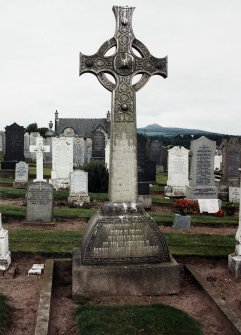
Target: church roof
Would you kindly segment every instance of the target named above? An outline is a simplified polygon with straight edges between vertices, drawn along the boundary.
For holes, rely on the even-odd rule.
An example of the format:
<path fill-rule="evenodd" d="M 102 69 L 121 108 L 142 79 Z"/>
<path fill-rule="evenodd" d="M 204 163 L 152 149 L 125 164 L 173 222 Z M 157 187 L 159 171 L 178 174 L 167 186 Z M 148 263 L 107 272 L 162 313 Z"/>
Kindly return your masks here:
<path fill-rule="evenodd" d="M 63 133 L 66 128 L 73 128 L 75 132 L 78 136 L 83 137 L 89 138 L 92 137 L 92 132 L 99 126 L 100 126 L 108 133 L 109 133 L 110 127 L 110 122 L 108 122 L 106 118 L 95 119 L 77 118 L 59 118 L 57 124 L 56 134 L 59 135 Z"/>

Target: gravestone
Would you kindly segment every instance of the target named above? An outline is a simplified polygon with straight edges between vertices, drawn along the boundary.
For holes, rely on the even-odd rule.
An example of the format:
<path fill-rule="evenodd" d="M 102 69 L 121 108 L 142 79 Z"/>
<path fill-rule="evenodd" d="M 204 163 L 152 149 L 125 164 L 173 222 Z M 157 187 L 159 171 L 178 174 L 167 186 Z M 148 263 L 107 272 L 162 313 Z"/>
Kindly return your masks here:
<path fill-rule="evenodd" d="M 75 170 L 74 172 L 70 173 L 70 191 L 68 199 L 68 203 L 70 207 L 83 207 L 84 203 L 88 203 L 90 202 L 90 198 L 88 195 L 88 172 L 87 172 L 80 170 Z"/>
<path fill-rule="evenodd" d="M 222 155 L 218 154 L 215 154 L 214 161 L 214 170 L 219 171 L 221 170 L 222 159 Z"/>
<path fill-rule="evenodd" d="M 46 152 L 50 152 L 50 146 L 44 146 L 43 143 L 43 138 L 41 137 L 36 137 L 36 145 L 30 145 L 30 152 L 35 154 L 36 158 L 36 179 L 33 180 L 34 182 L 45 181 L 47 180 L 43 179 L 43 153 Z"/>
<path fill-rule="evenodd" d="M 110 158 L 110 140 L 108 137 L 105 149 L 105 165 L 107 169 L 108 170 L 109 170 Z"/>
<path fill-rule="evenodd" d="M 21 162 L 16 163 L 15 174 L 15 182 L 13 183 L 13 187 L 16 188 L 25 188 L 28 181 L 28 169 L 29 167 L 27 163 L 23 161 L 19 161 Z"/>
<path fill-rule="evenodd" d="M 97 160 L 105 160 L 105 137 L 104 133 L 98 130 L 97 130 L 93 132 L 92 139 L 92 159 Z"/>
<path fill-rule="evenodd" d="M 153 57 L 145 46 L 135 38 L 132 29 L 132 21 L 133 7 L 122 7 L 114 6 L 113 10 L 116 18 L 116 31 L 114 37 L 103 44 L 95 55 L 90 56 L 80 55 L 80 74 L 87 72 L 95 74 L 103 86 L 112 92 L 112 100 L 110 144 L 109 199 L 90 221 L 81 243 L 81 247 L 73 250 L 73 268 L 72 297 L 104 295 L 155 295 L 179 292 L 179 266 L 169 254 L 167 243 L 153 219 L 145 213 L 143 208 L 137 201 L 137 151 L 136 128 L 136 92 L 143 87 L 151 75 L 158 74 L 165 78 L 167 74 L 167 58 L 160 59 Z M 132 78 L 141 72 L 142 76 L 137 84 L 132 84 Z M 117 47 L 114 55 L 105 57 L 106 52 L 113 47 Z M 116 84 L 111 83 L 105 73 L 113 74 L 116 80 Z M 137 58 L 131 48 L 137 49 L 141 56 Z M 96 286 L 96 277 L 99 281 Z"/>
<path fill-rule="evenodd" d="M 86 138 L 85 151 L 85 163 L 89 163 L 91 159 L 92 155 L 92 139 L 88 138 Z"/>
<path fill-rule="evenodd" d="M 150 209 L 152 205 L 152 196 L 150 195 L 149 184 L 155 182 L 156 182 L 156 162 L 148 160 L 148 154 L 149 146 L 150 142 L 148 137 L 142 134 L 137 134 L 137 157 L 138 179 L 138 202 L 142 203 L 145 209 Z"/>
<path fill-rule="evenodd" d="M 187 197 L 191 199 L 217 199 L 217 187 L 215 186 L 214 167 L 214 158 L 216 147 L 216 142 L 208 139 L 204 135 L 198 139 L 191 141 L 191 149 L 190 147 L 191 155 L 190 182 L 190 185 L 187 189 Z"/>
<path fill-rule="evenodd" d="M 168 152 L 167 147 L 163 146 L 161 148 L 161 165 L 160 172 L 162 172 L 167 173 L 168 157 Z"/>
<path fill-rule="evenodd" d="M 29 135 L 29 148 L 36 145 L 37 141 L 38 138 L 42 138 L 39 132 L 31 132 Z M 30 157 L 31 161 L 35 161 L 36 160 L 36 156 L 35 152 L 31 152 L 30 150 Z"/>
<path fill-rule="evenodd" d="M 222 171 L 222 176 L 221 181 L 222 189 L 226 192 L 229 186 L 235 187 L 239 187 L 240 181 L 240 175 L 238 170 L 241 166 L 241 144 L 238 138 L 236 137 L 231 137 L 229 141 L 225 140 L 222 145 L 223 154 Z"/>
<path fill-rule="evenodd" d="M 240 279 L 241 277 L 241 200 L 239 200 L 239 223 L 237 231 L 235 237 L 236 246 L 235 247 L 235 252 L 232 254 L 228 255 L 228 267 L 230 271 L 234 274 L 235 279 Z M 241 173 L 241 169 L 239 169 L 239 173 Z M 240 189 L 241 187 L 241 181 L 240 183 Z"/>
<path fill-rule="evenodd" d="M 150 161 L 152 161 L 156 163 L 156 170 L 157 172 L 161 172 L 163 171 L 162 160 L 161 152 L 162 144 L 160 140 L 156 139 L 153 140 L 152 139 L 150 144 L 149 151 L 149 157 Z"/>
<path fill-rule="evenodd" d="M 68 188 L 70 184 L 70 173 L 73 172 L 73 137 L 58 137 L 52 139 L 52 160 L 51 183 L 56 190 L 64 188 Z"/>
<path fill-rule="evenodd" d="M 85 161 L 85 142 L 84 138 L 76 137 L 74 137 L 73 140 L 73 163 L 74 167 L 78 167 L 84 165 Z"/>
<path fill-rule="evenodd" d="M 25 161 L 24 152 L 24 127 L 17 125 L 19 124 L 13 123 L 12 125 L 5 127 L 6 131 L 5 132 L 5 150 L 4 161 L 1 162 L 1 167 L 2 169 L 13 170 L 15 169 L 16 162 L 23 161 Z"/>
<path fill-rule="evenodd" d="M 231 187 L 230 185 L 229 190 L 229 202 L 239 202 L 240 200 L 240 187 Z"/>
<path fill-rule="evenodd" d="M 9 267 L 11 263 L 11 253 L 9 250 L 9 244 L 8 231 L 3 228 L 2 223 L 2 217 L 0 212 L 0 271 L 6 271 Z"/>
<path fill-rule="evenodd" d="M 2 160 L 4 156 L 5 150 L 5 133 L 4 131 L 0 131 L 0 160 Z"/>
<path fill-rule="evenodd" d="M 30 140 L 30 135 L 27 131 L 24 135 L 24 154 L 26 161 L 29 161 L 27 162 L 31 161 L 31 154 L 29 150 Z"/>
<path fill-rule="evenodd" d="M 165 195 L 169 197 L 180 197 L 186 196 L 187 192 L 187 188 L 189 185 L 189 179 L 188 181 L 189 173 L 189 150 L 183 147 L 176 146 L 168 150 L 168 174 L 167 185 L 165 188 Z"/>
<path fill-rule="evenodd" d="M 43 154 L 43 162 L 44 166 L 46 165 L 50 166 L 48 165 L 52 164 L 52 137 L 50 136 L 51 137 L 44 138 L 43 141 L 44 146 L 51 148 L 48 150 L 50 151 L 44 151 Z"/>
<path fill-rule="evenodd" d="M 48 224 L 52 222 L 53 218 L 53 186 L 47 182 L 41 181 L 36 181 L 28 184 L 27 193 L 27 215 L 24 223 L 43 224 Z"/>

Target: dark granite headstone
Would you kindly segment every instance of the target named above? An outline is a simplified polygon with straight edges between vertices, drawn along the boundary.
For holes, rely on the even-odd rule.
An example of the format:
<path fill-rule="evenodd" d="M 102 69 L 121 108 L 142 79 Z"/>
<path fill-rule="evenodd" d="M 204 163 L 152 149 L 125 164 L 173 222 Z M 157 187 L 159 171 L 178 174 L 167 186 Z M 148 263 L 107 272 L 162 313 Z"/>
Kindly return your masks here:
<path fill-rule="evenodd" d="M 161 150 L 162 144 L 161 146 L 161 141 L 157 139 L 151 141 L 149 151 L 149 159 L 154 162 L 157 164 L 155 165 L 161 165 Z"/>
<path fill-rule="evenodd" d="M 223 153 L 222 174 L 221 183 L 227 185 L 225 186 L 239 187 L 239 182 L 240 174 L 238 170 L 241 166 L 241 144 L 238 138 L 236 137 L 232 137 L 229 141 L 225 141 L 223 144 Z"/>
<path fill-rule="evenodd" d="M 92 141 L 92 159 L 99 160 L 105 160 L 105 137 L 103 133 L 103 132 L 97 130 L 93 132 Z"/>
<path fill-rule="evenodd" d="M 15 168 L 16 162 L 23 161 L 25 161 L 24 152 L 24 127 L 19 125 L 15 123 L 11 125 L 4 128 L 6 129 L 5 136 L 6 145 L 5 150 L 4 160 L 5 161 L 1 162 L 1 168 L 3 169 L 7 169 L 14 170 Z"/>
<path fill-rule="evenodd" d="M 53 186 L 46 182 L 34 182 L 28 184 L 27 195 L 27 214 L 25 222 L 28 223 L 51 223 L 53 218 Z"/>

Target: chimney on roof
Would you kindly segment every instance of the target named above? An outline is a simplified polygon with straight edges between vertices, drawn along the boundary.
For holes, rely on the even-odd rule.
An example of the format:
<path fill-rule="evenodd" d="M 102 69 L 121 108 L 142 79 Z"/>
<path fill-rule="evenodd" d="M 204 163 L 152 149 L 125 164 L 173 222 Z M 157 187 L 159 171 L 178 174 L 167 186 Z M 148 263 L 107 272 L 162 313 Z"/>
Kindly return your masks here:
<path fill-rule="evenodd" d="M 58 133 L 58 129 L 59 121 L 58 112 L 56 109 L 55 114 L 55 132 Z"/>

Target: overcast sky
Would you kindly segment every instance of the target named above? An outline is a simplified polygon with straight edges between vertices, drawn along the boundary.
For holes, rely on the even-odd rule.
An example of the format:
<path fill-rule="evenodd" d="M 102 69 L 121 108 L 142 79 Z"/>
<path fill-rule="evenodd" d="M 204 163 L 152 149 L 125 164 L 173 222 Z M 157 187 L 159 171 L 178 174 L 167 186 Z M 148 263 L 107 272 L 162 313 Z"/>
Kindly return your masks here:
<path fill-rule="evenodd" d="M 35 122 L 41 127 L 47 127 L 50 120 L 54 120 L 54 113 L 57 108 L 60 117 L 85 118 L 103 118 L 111 107 L 111 93 L 102 86 L 94 75 L 86 74 L 79 77 L 79 52 L 89 55 L 94 54 L 105 41 L 113 37 L 115 30 L 115 19 L 112 9 L 113 5 L 126 5 L 136 7 L 133 16 L 133 30 L 136 38 L 145 44 L 153 56 L 158 57 L 168 56 L 168 79 L 157 76 L 152 77 L 143 89 L 137 93 L 137 123 L 139 127 L 154 123 L 166 126 L 193 128 L 241 136 L 241 0 L 142 0 L 132 1 L 128 0 L 115 2 L 108 0 L 0 0 L 0 113 L 0 130 L 14 122 L 24 126 Z"/>

